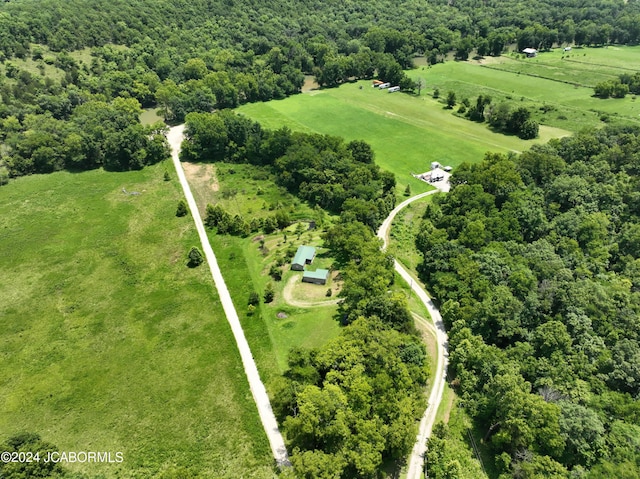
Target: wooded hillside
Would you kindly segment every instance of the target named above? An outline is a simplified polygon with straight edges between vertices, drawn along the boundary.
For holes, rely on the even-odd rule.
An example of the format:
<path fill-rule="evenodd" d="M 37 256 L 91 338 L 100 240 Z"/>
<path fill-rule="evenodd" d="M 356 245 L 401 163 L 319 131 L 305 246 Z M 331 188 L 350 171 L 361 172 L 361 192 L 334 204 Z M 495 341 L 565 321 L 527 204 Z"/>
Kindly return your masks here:
<path fill-rule="evenodd" d="M 460 167 L 451 178 L 452 192 L 437 198 L 427 211 L 417 245 L 424 258 L 420 272 L 441 303 L 441 311 L 451 335 L 451 374 L 458 393 L 485 433 L 484 440 L 493 447 L 501 470 L 512 477 L 568 477 L 568 471 L 583 471 L 577 477 L 638 477 L 640 469 L 640 318 L 640 187 L 638 155 L 640 144 L 640 129 L 622 128 L 584 133 L 536 147 L 516 158 L 489 154 L 482 163 Z"/>

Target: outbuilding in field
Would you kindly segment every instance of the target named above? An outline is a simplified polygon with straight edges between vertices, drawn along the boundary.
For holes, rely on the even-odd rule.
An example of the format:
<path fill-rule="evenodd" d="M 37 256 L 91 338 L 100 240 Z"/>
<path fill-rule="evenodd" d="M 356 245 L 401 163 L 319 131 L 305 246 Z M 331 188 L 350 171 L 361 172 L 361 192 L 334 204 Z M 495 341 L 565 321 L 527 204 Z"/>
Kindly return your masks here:
<path fill-rule="evenodd" d="M 526 48 L 522 50 L 522 53 L 527 54 L 525 55 L 529 58 L 536 57 L 538 52 L 536 49 L 532 48 Z"/>
<path fill-rule="evenodd" d="M 302 245 L 298 249 L 296 253 L 292 262 L 291 269 L 298 271 L 303 271 L 306 264 L 311 264 L 316 255 L 316 251 L 315 247 Z"/>
<path fill-rule="evenodd" d="M 324 285 L 326 284 L 329 273 L 328 269 L 318 269 L 315 271 L 306 271 L 303 273 L 302 282 Z"/>
<path fill-rule="evenodd" d="M 441 181 L 443 180 L 445 176 L 445 172 L 439 167 L 435 168 L 431 172 L 430 182 L 436 182 Z"/>

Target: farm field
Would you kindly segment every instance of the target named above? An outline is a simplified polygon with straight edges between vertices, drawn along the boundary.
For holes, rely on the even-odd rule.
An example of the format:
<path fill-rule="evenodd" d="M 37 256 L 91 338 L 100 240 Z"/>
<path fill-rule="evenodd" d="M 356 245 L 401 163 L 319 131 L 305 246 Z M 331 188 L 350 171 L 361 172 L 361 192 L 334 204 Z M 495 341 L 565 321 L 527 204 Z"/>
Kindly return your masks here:
<path fill-rule="evenodd" d="M 372 145 L 376 153 L 376 162 L 383 168 L 395 173 L 400 192 L 409 183 L 414 194 L 431 189 L 429 185 L 411 177 L 411 173 L 428 172 L 431 161 L 437 161 L 445 165 L 455 166 L 465 161 L 476 161 L 481 159 L 487 151 L 506 153 L 510 151 L 520 152 L 529 148 L 531 144 L 547 142 L 550 138 L 569 134 L 569 132 L 553 128 L 541 127 L 540 139 L 526 141 L 515 137 L 492 132 L 485 125 L 472 122 L 454 115 L 439 102 L 426 95 L 419 97 L 402 94 L 392 94 L 372 88 L 368 80 L 343 85 L 339 88 L 320 90 L 275 101 L 244 105 L 236 110 L 241 113 L 260 122 L 267 128 L 289 127 L 293 130 L 343 136 L 348 140 L 363 139 Z"/>
<path fill-rule="evenodd" d="M 599 127 L 606 124 L 600 120 L 604 113 L 609 117 L 607 121 L 614 123 L 624 121 L 640 122 L 640 103 L 630 95 L 623 99 L 600 99 L 593 96 L 593 86 L 600 82 L 617 78 L 618 74 L 640 71 L 640 47 L 610 47 L 604 48 L 575 48 L 568 52 L 558 49 L 540 53 L 534 58 L 525 58 L 521 55 L 509 54 L 494 58 L 488 57 L 480 61 L 457 62 L 453 61 L 435 65 L 430 68 L 422 66 L 407 73 L 414 79 L 422 78 L 427 86 L 427 94 L 431 94 L 437 87 L 445 97 L 448 90 L 455 91 L 458 99 L 466 97 L 472 101 L 479 94 L 491 96 L 495 102 L 508 101 L 513 104 L 525 106 L 535 111 L 533 117 L 542 124 L 574 131 L 587 127 Z M 541 108 L 553 107 L 545 112 Z"/>
<path fill-rule="evenodd" d="M 174 211 L 182 193 L 176 181 L 163 182 L 165 168 L 175 178 L 170 161 L 135 172 L 109 173 L 99 170 L 77 174 L 59 173 L 17 179 L 0 189 L 0 250 L 9 253 L 0 256 L 0 315 L 4 329 L 0 341 L 0 405 L 0 428 L 5 436 L 25 431 L 34 432 L 63 451 L 121 451 L 125 460 L 120 464 L 75 464 L 76 470 L 93 476 L 130 478 L 183 477 L 272 478 L 273 474 L 270 449 L 253 402 L 234 341 L 206 267 L 191 269 L 185 267 L 187 250 L 199 241 L 190 217 L 177 218 Z"/>

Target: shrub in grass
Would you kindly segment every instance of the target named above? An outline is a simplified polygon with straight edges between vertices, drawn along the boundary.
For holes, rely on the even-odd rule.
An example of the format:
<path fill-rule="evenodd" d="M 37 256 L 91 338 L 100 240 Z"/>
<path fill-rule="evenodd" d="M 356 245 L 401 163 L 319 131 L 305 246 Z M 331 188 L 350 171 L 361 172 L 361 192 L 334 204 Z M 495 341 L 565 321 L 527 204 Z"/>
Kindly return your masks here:
<path fill-rule="evenodd" d="M 282 272 L 280 268 L 275 264 L 273 264 L 270 269 L 269 275 L 276 281 L 281 281 L 282 277 Z"/>
<path fill-rule="evenodd" d="M 264 292 L 263 297 L 265 303 L 270 303 L 274 300 L 275 292 L 272 284 L 270 282 L 266 287 Z"/>
<path fill-rule="evenodd" d="M 248 305 L 251 306 L 257 306 L 260 302 L 260 298 L 258 294 L 254 291 L 253 291 L 249 294 Z"/>
<path fill-rule="evenodd" d="M 193 268 L 198 266 L 202 264 L 204 260 L 204 258 L 202 254 L 198 248 L 194 246 L 193 246 L 189 252 L 188 256 L 189 260 L 190 261 L 186 264 L 191 268 Z"/>
<path fill-rule="evenodd" d="M 177 217 L 181 217 L 186 216 L 188 212 L 186 203 L 184 200 L 180 200 L 177 207 L 176 214 Z"/>

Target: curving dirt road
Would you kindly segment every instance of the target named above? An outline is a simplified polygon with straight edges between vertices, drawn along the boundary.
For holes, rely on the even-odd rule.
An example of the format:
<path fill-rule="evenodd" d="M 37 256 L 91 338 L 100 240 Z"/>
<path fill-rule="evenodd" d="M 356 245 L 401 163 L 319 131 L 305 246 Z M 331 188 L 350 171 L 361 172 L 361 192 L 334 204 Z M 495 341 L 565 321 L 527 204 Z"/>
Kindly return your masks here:
<path fill-rule="evenodd" d="M 279 466 L 290 466 L 285 444 L 274 415 L 266 389 L 260 378 L 258 370 L 242 328 L 237 314 L 206 233 L 196 202 L 191 191 L 179 158 L 179 154 L 184 134 L 184 124 L 169 129 L 167 137 L 172 151 L 172 159 L 198 232 L 202 247 L 227 319 L 230 325 L 240 353 L 246 376 L 274 457 Z"/>
<path fill-rule="evenodd" d="M 309 302 L 297 300 L 293 298 L 293 289 L 295 286 L 295 284 L 300 278 L 299 274 L 290 278 L 287 283 L 283 289 L 283 297 L 286 303 L 292 306 L 302 308 L 320 307 L 327 306 L 331 306 L 335 305 L 339 303 L 340 299 L 317 301 Z"/>
<path fill-rule="evenodd" d="M 407 479 L 419 479 L 424 469 L 424 456 L 426 449 L 426 442 L 430 435 L 436 418 L 436 414 L 442 398 L 445 384 L 448 361 L 448 339 L 440 313 L 431 300 L 424 289 L 398 261 L 394 261 L 395 269 L 406 282 L 411 285 L 412 289 L 428 310 L 434 324 L 438 346 L 436 374 L 433 380 L 431 392 L 428 401 L 428 406 L 421 420 L 418 435 L 411 454 L 408 460 Z M 391 223 L 398 212 L 412 202 L 439 191 L 433 190 L 409 198 L 396 207 L 385 220 L 379 229 L 377 235 L 383 242 L 383 249 L 387 248 Z"/>

